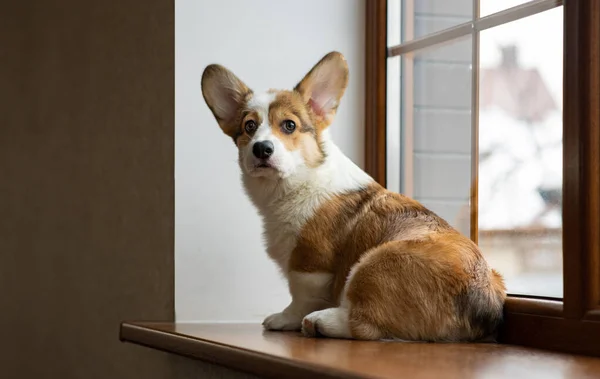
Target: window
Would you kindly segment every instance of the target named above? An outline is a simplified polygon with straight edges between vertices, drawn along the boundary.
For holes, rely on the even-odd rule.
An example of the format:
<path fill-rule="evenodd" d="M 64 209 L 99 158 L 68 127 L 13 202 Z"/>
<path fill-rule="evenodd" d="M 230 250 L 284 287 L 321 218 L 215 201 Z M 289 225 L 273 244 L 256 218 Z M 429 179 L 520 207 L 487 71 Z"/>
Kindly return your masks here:
<path fill-rule="evenodd" d="M 600 222 L 600 110 L 600 0 L 561 1 L 557 0 L 456 0 L 377 0 L 367 2 L 367 53 L 366 166 L 372 176 L 390 189 L 404 193 L 422 202 L 479 244 L 491 265 L 504 274 L 509 294 L 506 306 L 506 318 L 501 337 L 504 342 L 600 355 Z"/>

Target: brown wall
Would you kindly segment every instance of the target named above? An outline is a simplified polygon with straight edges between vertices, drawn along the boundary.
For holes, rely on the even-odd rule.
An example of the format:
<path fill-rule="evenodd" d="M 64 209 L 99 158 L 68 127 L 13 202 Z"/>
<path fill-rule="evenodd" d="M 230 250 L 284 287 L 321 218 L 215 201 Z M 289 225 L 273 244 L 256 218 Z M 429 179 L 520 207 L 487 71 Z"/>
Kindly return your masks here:
<path fill-rule="evenodd" d="M 101 1 L 51 0 L 2 1 L 0 15 L 0 290 L 0 378 L 169 378 L 173 372 L 168 355 L 118 342 L 118 323 L 124 319 L 172 320 L 174 310 L 173 233 L 174 153 L 174 0 L 113 0 Z"/>

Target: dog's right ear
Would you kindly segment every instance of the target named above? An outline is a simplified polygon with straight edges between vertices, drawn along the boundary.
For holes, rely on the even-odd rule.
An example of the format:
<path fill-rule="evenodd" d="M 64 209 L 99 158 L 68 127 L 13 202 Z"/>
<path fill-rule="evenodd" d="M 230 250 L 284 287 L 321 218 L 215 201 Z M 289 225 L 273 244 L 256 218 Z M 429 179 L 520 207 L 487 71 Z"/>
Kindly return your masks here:
<path fill-rule="evenodd" d="M 247 100 L 252 91 L 236 76 L 230 71 L 221 65 L 215 64 L 211 64 L 205 68 L 201 81 L 201 85 L 203 96 L 206 102 L 224 133 L 234 138 L 238 130 L 237 120 L 240 115 L 239 111 L 242 106 Z"/>

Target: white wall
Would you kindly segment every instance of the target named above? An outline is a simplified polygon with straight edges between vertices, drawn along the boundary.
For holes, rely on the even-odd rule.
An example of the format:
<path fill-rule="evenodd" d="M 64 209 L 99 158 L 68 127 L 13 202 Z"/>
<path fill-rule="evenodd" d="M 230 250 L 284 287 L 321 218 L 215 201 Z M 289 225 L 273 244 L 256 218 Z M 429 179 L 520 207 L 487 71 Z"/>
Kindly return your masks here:
<path fill-rule="evenodd" d="M 199 83 L 203 68 L 210 63 L 219 63 L 228 67 L 253 89 L 278 88 L 292 88 L 321 57 L 331 50 L 338 50 L 346 56 L 351 71 L 350 83 L 332 130 L 334 141 L 359 165 L 363 166 L 364 101 L 364 0 L 218 0 L 176 0 L 176 105 L 176 213 L 175 217 L 176 321 L 260 321 L 268 314 L 281 310 L 289 301 L 287 289 L 275 266 L 267 257 L 262 244 L 260 219 L 243 192 L 236 160 L 236 149 L 232 141 L 222 133 L 202 98 Z"/>

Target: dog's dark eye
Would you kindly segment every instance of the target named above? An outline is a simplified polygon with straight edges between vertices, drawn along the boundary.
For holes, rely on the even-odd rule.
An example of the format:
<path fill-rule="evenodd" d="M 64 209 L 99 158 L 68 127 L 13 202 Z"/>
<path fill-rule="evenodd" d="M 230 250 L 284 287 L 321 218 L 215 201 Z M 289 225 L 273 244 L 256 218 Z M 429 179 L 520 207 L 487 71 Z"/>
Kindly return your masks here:
<path fill-rule="evenodd" d="M 283 127 L 285 132 L 290 133 L 294 132 L 294 131 L 296 128 L 296 123 L 291 120 L 285 120 L 282 124 Z"/>
<path fill-rule="evenodd" d="M 257 125 L 255 121 L 253 120 L 247 120 L 245 124 L 245 131 L 248 133 L 252 133 L 256 131 L 257 127 Z"/>

